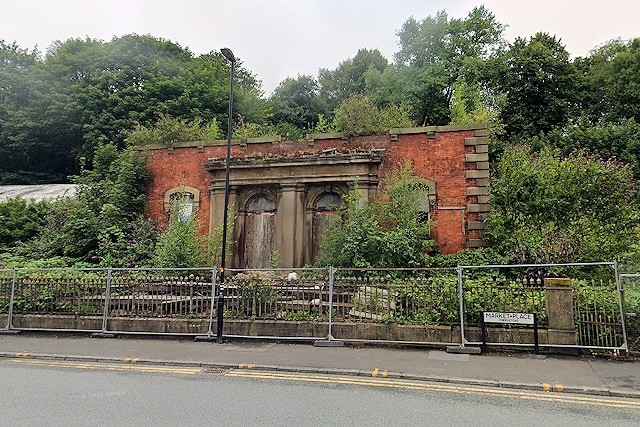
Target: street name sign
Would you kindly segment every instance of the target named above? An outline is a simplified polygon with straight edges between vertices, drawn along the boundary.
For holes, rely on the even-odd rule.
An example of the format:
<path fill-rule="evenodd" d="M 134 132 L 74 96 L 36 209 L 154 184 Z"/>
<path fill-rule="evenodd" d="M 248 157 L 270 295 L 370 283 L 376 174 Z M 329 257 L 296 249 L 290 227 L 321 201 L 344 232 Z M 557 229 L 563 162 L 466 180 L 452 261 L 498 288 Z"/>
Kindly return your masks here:
<path fill-rule="evenodd" d="M 483 318 L 484 322 L 489 323 L 521 324 L 532 325 L 534 324 L 534 313 L 525 313 L 503 312 L 483 312 Z"/>

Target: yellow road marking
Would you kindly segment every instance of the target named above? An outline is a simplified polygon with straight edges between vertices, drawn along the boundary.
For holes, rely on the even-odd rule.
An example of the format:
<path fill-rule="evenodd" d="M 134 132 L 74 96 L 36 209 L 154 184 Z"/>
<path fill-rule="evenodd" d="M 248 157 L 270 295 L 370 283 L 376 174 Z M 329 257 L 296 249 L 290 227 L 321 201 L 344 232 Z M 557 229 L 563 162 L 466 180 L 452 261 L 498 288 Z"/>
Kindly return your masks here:
<path fill-rule="evenodd" d="M 128 361 L 121 364 L 91 363 L 64 361 L 40 360 L 33 359 L 29 360 L 19 359 L 4 359 L 3 362 L 14 363 L 32 366 L 39 366 L 58 367 L 78 369 L 95 370 L 130 371 L 152 373 L 167 373 L 193 375 L 201 372 L 202 368 L 189 368 L 171 367 L 148 365 L 140 365 L 132 366 Z"/>
<path fill-rule="evenodd" d="M 224 376 L 308 382 L 358 385 L 391 388 L 397 388 L 426 391 L 438 391 L 462 394 L 489 395 L 517 398 L 527 400 L 549 401 L 566 403 L 623 408 L 640 409 L 640 402 L 562 394 L 516 391 L 501 389 L 482 388 L 448 385 L 442 385 L 423 383 L 378 379 L 321 376 L 279 373 L 236 371 L 230 371 Z"/>

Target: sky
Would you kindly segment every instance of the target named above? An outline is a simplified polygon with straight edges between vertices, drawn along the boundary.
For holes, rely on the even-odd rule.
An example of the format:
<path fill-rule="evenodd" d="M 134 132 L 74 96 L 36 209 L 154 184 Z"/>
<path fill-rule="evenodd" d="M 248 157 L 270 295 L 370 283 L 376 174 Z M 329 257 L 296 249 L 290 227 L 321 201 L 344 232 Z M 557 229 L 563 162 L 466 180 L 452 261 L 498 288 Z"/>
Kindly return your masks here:
<path fill-rule="evenodd" d="M 198 55 L 228 47 L 249 71 L 255 74 L 268 96 L 284 78 L 305 75 L 317 76 L 319 68 L 335 69 L 342 61 L 354 57 L 360 48 L 377 49 L 391 61 L 398 50 L 397 32 L 408 18 L 423 19 L 444 9 L 451 18 L 464 18 L 473 7 L 484 4 L 502 24 L 508 25 L 504 35 L 510 43 L 517 37 L 529 37 L 540 31 L 558 36 L 572 56 L 585 56 L 595 47 L 615 38 L 628 39 L 640 36 L 640 27 L 637 22 L 640 12 L 640 0 L 322 0 L 0 0 L 0 38 L 7 43 L 15 42 L 22 48 L 37 48 L 43 52 L 56 40 L 88 37 L 107 41 L 114 37 L 132 33 L 147 34 L 177 43 Z"/>

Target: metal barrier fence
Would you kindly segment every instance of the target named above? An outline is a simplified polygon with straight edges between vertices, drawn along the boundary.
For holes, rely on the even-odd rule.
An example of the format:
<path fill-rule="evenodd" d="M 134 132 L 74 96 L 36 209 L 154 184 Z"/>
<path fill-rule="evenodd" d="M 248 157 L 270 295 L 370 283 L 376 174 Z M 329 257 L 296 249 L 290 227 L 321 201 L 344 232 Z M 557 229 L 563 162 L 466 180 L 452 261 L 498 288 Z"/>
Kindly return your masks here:
<path fill-rule="evenodd" d="M 140 269 L 134 270 L 116 269 L 112 270 L 109 283 L 108 308 L 108 316 L 113 317 L 159 317 L 182 318 L 209 318 L 215 270 L 210 269 Z M 98 295 L 90 296 L 93 307 L 97 302 L 104 303 L 104 298 Z"/>
<path fill-rule="evenodd" d="M 6 329 L 13 329 L 12 318 L 31 315 L 34 323 L 33 315 L 62 315 L 85 316 L 86 320 L 70 327 L 68 322 L 55 322 L 41 323 L 35 327 L 23 326 L 16 329 L 61 330 L 75 330 L 97 332 L 145 333 L 150 331 L 143 322 L 124 321 L 133 318 L 203 318 L 210 317 L 213 287 L 211 278 L 215 278 L 215 269 L 117 269 L 113 268 L 89 269 L 56 268 L 52 269 L 15 269 L 0 272 L 0 304 L 5 300 L 9 286 L 6 271 L 11 272 L 10 302 Z"/>
<path fill-rule="evenodd" d="M 628 348 L 630 352 L 636 353 L 640 353 L 640 274 L 620 274 L 620 281 L 622 286 L 623 306 L 626 319 L 626 330 L 628 342 Z"/>
<path fill-rule="evenodd" d="M 16 276 L 13 303 L 13 315 L 38 314 L 63 314 L 90 315 L 101 314 L 100 304 L 94 305 L 87 299 L 96 294 L 103 302 L 106 285 L 106 270 L 98 269 L 75 270 L 69 269 L 43 270 L 36 269 L 32 270 L 16 270 Z"/>
<path fill-rule="evenodd" d="M 570 263 L 562 264 L 463 266 L 459 267 L 459 288 L 461 309 L 461 340 L 464 345 L 481 343 L 477 327 L 471 334 L 470 328 L 479 326 L 482 312 L 503 312 L 534 313 L 540 325 L 548 328 L 549 342 L 553 333 L 560 343 L 541 344 L 541 347 L 557 347 L 601 350 L 626 351 L 627 345 L 624 318 L 622 311 L 622 295 L 617 276 L 617 267 L 615 263 Z M 549 324 L 549 307 L 553 305 L 549 300 L 554 293 L 563 293 L 571 299 L 573 311 L 572 318 L 557 322 L 565 325 Z M 515 343 L 489 339 L 489 345 L 534 346 L 532 331 L 519 330 L 518 326 L 508 326 L 514 330 L 503 336 L 518 335 L 521 342 L 528 335 L 528 343 Z M 545 286 L 545 278 L 571 277 L 571 287 L 565 289 Z M 558 330 L 568 326 L 574 330 Z M 564 315 L 556 312 L 555 317 Z"/>
<path fill-rule="evenodd" d="M 12 292 L 14 288 L 14 270 L 2 269 L 4 270 L 0 270 L 0 317 L 5 317 L 5 322 L 0 322 L 0 330 L 7 330 L 11 329 L 11 324 L 12 296 Z"/>
<path fill-rule="evenodd" d="M 451 334 L 419 339 L 427 343 L 468 345 L 480 343 L 480 315 L 486 311 L 535 313 L 540 327 L 554 329 L 549 323 L 547 292 L 543 281 L 545 277 L 563 276 L 572 278 L 573 323 L 575 327 L 574 341 L 557 346 L 604 350 L 626 350 L 627 342 L 623 312 L 624 304 L 632 340 L 629 347 L 639 347 L 637 315 L 640 305 L 640 275 L 621 275 L 625 283 L 624 302 L 614 263 L 577 264 L 460 266 L 456 268 L 410 269 L 292 269 L 256 270 L 228 269 L 221 300 L 216 268 L 180 269 L 24 269 L 0 270 L 0 319 L 7 319 L 0 326 L 4 330 L 19 329 L 71 329 L 107 333 L 213 334 L 212 325 L 219 301 L 223 303 L 226 336 L 319 339 L 350 339 L 345 325 L 371 324 L 370 329 L 382 325 L 381 334 L 403 327 L 448 329 Z M 531 332 L 506 325 L 499 336 L 489 334 L 489 345 L 534 345 Z M 45 315 L 83 319 L 74 323 L 26 324 L 24 316 Z M 372 338 L 367 341 L 417 342 L 399 335 L 389 339 Z M 161 329 L 153 322 L 154 318 L 165 318 Z M 295 328 L 282 327 L 297 322 Z M 509 338 L 518 335 L 517 343 Z"/>
<path fill-rule="evenodd" d="M 271 323 L 261 328 L 254 327 L 252 331 L 248 328 L 236 323 L 228 336 L 239 337 L 249 337 L 262 336 L 272 338 L 287 338 L 322 339 L 330 335 L 330 323 L 332 312 L 331 294 L 332 295 L 330 270 L 325 268 L 299 268 L 295 269 L 227 269 L 224 290 L 224 317 L 229 323 L 235 320 L 288 321 L 305 321 L 315 323 L 317 327 L 290 329 L 277 327 L 279 323 Z"/>
<path fill-rule="evenodd" d="M 337 319 L 359 322 L 374 322 L 425 325 L 452 324 L 458 321 L 457 275 L 455 268 L 425 268 L 421 269 L 337 269 L 334 281 L 334 303 Z"/>

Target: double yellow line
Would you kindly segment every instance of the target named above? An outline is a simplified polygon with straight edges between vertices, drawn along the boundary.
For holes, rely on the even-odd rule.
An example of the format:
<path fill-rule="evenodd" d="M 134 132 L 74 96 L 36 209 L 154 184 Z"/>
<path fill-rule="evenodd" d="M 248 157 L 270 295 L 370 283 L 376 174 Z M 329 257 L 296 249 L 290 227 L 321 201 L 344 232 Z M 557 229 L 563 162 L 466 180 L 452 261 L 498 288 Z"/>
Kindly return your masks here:
<path fill-rule="evenodd" d="M 224 375 L 229 377 L 316 383 L 338 384 L 409 390 L 454 393 L 461 394 L 505 397 L 525 400 L 555 402 L 632 409 L 640 409 L 640 401 L 590 396 L 572 395 L 563 393 L 541 392 L 465 386 L 459 386 L 448 384 L 437 384 L 387 379 L 386 371 L 374 370 L 371 377 L 355 377 L 260 371 L 253 371 L 254 365 L 242 364 Z M 17 354 L 15 358 L 0 359 L 0 363 L 8 363 L 25 365 L 89 370 L 130 371 L 149 373 L 158 373 L 188 375 L 194 375 L 204 372 L 207 368 L 193 367 L 183 367 L 136 364 L 138 358 L 127 358 L 118 363 L 85 362 L 32 359 L 26 354 Z"/>
<path fill-rule="evenodd" d="M 164 373 L 175 374 L 194 375 L 202 372 L 202 368 L 193 367 L 195 368 L 149 365 L 136 365 L 137 359 L 123 359 L 122 363 L 118 364 L 114 363 L 97 363 L 66 361 L 44 360 L 22 358 L 11 358 L 3 360 L 6 362 L 31 366 L 39 366 L 65 368 L 89 370 L 127 371 L 143 372 L 150 373 Z"/>
<path fill-rule="evenodd" d="M 387 388 L 426 391 L 435 391 L 462 394 L 500 396 L 528 400 L 547 401 L 631 409 L 640 409 L 640 401 L 624 400 L 552 393 L 544 393 L 512 390 L 472 387 L 449 385 L 444 385 L 386 379 L 382 378 L 335 377 L 331 376 L 294 374 L 286 373 L 234 370 L 224 375 L 230 377 L 241 377 L 245 378 L 324 383 L 354 385 Z"/>

